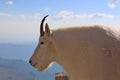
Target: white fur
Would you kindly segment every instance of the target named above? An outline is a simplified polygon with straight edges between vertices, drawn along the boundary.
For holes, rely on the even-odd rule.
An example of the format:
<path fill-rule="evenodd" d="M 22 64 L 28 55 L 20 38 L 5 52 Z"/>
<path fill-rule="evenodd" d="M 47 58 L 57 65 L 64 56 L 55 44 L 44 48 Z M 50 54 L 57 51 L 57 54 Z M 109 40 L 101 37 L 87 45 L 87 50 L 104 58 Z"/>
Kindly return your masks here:
<path fill-rule="evenodd" d="M 39 45 L 41 44 L 37 44 L 41 47 L 37 47 L 32 57 L 31 56 L 32 64 L 32 65 L 36 63 L 37 63 L 37 65 L 33 67 L 36 67 L 41 70 L 40 67 L 43 67 L 44 65 L 49 66 L 47 65 L 53 61 L 55 61 L 58 63 L 63 66 L 63 67 L 70 76 L 72 80 L 120 80 L 120 31 L 118 32 L 110 28 L 104 27 L 106 26 L 97 25 L 96 26 L 82 27 L 73 28 L 61 29 L 53 31 L 51 36 L 48 37 L 48 36 L 45 37 L 46 41 L 50 42 L 52 44 L 41 46 Z M 44 39 L 40 38 L 40 41 Z M 43 69 L 47 68 L 48 67 L 44 67 Z M 49 50 L 48 48 L 49 46 Z"/>

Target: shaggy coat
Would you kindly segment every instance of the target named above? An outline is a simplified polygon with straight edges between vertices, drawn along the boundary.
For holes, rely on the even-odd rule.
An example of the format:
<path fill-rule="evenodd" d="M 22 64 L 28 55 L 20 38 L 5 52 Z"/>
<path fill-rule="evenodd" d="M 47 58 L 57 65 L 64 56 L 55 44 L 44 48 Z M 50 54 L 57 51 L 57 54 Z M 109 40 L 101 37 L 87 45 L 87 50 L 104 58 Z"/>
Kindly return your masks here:
<path fill-rule="evenodd" d="M 56 47 L 56 51 L 59 52 L 57 58 L 57 62 L 62 65 L 69 74 L 73 80 L 120 80 L 120 35 L 109 28 L 102 28 L 105 26 L 101 26 L 100 25 L 96 26 L 92 26 L 76 28 L 64 29 L 53 31 L 54 43 Z"/>

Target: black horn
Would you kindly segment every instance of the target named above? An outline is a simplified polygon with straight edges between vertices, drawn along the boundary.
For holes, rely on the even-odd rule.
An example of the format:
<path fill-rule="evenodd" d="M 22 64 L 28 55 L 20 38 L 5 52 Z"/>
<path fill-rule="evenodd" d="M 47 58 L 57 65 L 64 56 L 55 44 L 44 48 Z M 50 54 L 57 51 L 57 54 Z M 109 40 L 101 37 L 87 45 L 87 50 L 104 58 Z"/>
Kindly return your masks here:
<path fill-rule="evenodd" d="M 41 36 L 45 36 L 44 35 L 43 25 L 46 17 L 48 17 L 48 15 L 46 15 L 42 20 L 40 26 L 40 32 Z"/>

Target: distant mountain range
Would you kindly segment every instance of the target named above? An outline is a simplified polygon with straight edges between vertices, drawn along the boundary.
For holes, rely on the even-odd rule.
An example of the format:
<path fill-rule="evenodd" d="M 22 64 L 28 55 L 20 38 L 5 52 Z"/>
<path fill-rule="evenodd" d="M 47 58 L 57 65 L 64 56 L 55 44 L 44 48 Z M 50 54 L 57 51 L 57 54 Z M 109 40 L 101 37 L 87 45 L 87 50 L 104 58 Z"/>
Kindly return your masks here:
<path fill-rule="evenodd" d="M 32 44 L 33 45 L 22 45 L 6 44 L 0 44 L 0 80 L 54 80 L 55 76 L 56 71 L 57 72 L 61 72 L 64 71 L 62 67 L 59 65 L 55 63 L 54 63 L 52 67 L 47 70 L 43 72 L 38 71 L 35 69 L 30 65 L 29 64 L 28 62 L 29 58 L 32 54 L 32 52 L 33 52 L 36 45 Z"/>
<path fill-rule="evenodd" d="M 7 59 L 0 58 L 0 80 L 54 80 L 55 77 L 55 73 L 58 72 L 62 72 L 63 70 L 58 64 L 54 64 L 53 67 L 52 67 L 46 71 L 44 72 L 40 72 L 36 70 L 32 67 L 26 62 L 22 60 L 17 60 L 13 59 L 15 60 Z"/>

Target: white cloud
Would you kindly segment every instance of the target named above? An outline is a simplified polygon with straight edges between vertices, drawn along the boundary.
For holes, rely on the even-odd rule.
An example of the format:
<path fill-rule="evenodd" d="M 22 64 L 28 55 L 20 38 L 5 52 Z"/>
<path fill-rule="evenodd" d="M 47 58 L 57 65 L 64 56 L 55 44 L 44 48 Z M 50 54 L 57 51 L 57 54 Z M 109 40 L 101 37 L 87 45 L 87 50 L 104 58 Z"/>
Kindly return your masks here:
<path fill-rule="evenodd" d="M 71 11 L 60 11 L 59 13 L 54 16 L 54 18 L 58 20 L 65 19 L 70 19 L 74 17 L 75 17 L 73 12 Z"/>
<path fill-rule="evenodd" d="M 112 19 L 116 17 L 114 16 L 109 14 L 103 13 L 94 13 L 96 14 L 91 14 L 90 18 L 105 18 Z"/>
<path fill-rule="evenodd" d="M 111 0 L 111 1 L 108 5 L 108 7 L 113 8 L 115 8 L 117 5 L 118 4 L 120 3 L 120 0 Z"/>
<path fill-rule="evenodd" d="M 113 3 L 111 3 L 107 5 L 109 6 L 109 7 L 113 9 L 114 8 L 117 6 Z"/>
<path fill-rule="evenodd" d="M 33 15 L 18 15 L 14 16 L 17 18 L 26 19 L 40 19 L 42 15 L 39 13 L 37 13 Z"/>
<path fill-rule="evenodd" d="M 37 19 L 37 20 L 41 18 L 42 14 L 38 13 L 33 14 L 35 15 L 30 15 L 18 14 L 17 15 L 6 13 L 0 13 L 0 17 L 4 17 L 14 19 L 16 18 L 24 20 L 23 19 L 25 20 L 30 19 L 32 20 Z"/>
<path fill-rule="evenodd" d="M 6 13 L 0 13 L 0 16 L 9 17 L 13 15 Z"/>
<path fill-rule="evenodd" d="M 72 19 L 86 19 L 99 18 L 107 18 L 112 19 L 116 17 L 113 15 L 108 14 L 104 13 L 98 13 L 84 14 L 77 14 L 71 11 L 60 11 L 55 17 L 54 15 L 54 19 L 59 20 Z"/>
<path fill-rule="evenodd" d="M 13 1 L 11 0 L 9 0 L 5 3 L 8 5 L 13 5 Z"/>
<path fill-rule="evenodd" d="M 51 9 L 49 8 L 44 8 L 44 11 L 49 11 Z"/>

